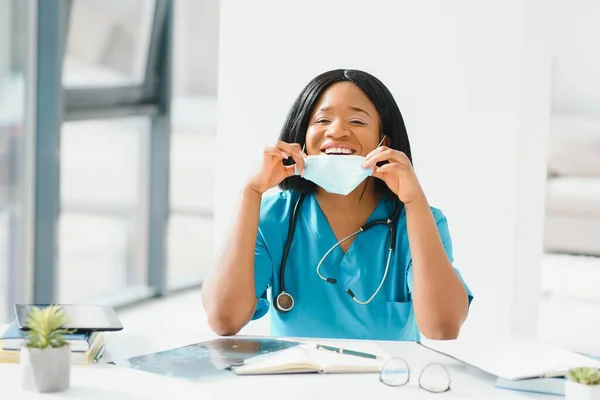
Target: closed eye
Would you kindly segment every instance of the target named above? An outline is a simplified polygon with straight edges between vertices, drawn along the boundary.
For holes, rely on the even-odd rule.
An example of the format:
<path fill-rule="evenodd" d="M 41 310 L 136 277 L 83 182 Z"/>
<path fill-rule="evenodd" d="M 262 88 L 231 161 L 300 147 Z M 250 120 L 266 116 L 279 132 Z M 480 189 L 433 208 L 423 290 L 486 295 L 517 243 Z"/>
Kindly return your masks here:
<path fill-rule="evenodd" d="M 351 124 L 360 125 L 366 125 L 366 123 L 362 121 L 358 120 L 351 120 L 350 122 Z"/>
<path fill-rule="evenodd" d="M 319 119 L 316 121 L 314 122 L 319 123 L 329 123 L 330 121 L 326 119 L 322 118 L 320 119 Z"/>

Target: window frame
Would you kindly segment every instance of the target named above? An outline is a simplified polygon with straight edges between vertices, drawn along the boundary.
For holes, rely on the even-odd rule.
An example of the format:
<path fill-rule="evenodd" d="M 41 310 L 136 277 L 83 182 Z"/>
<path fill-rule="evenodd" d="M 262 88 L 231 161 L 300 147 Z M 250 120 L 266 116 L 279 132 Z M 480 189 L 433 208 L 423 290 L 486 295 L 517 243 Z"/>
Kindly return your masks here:
<path fill-rule="evenodd" d="M 61 124 L 66 121 L 137 116 L 150 116 L 151 126 L 147 142 L 142 150 L 144 158 L 142 204 L 139 210 L 141 219 L 145 221 L 142 237 L 147 271 L 147 290 L 132 289 L 132 293 L 120 293 L 117 300 L 107 302 L 122 305 L 167 293 L 166 252 L 166 235 L 169 213 L 170 123 L 171 105 L 173 5 L 173 0 L 156 0 L 144 79 L 141 85 L 94 87 L 69 87 L 63 85 L 62 70 L 71 12 L 75 0 L 37 0 L 37 45 L 35 66 L 37 82 L 34 172 L 33 238 L 33 303 L 52 303 L 58 300 L 57 229 L 60 212 L 60 161 L 56 156 L 60 151 Z"/>

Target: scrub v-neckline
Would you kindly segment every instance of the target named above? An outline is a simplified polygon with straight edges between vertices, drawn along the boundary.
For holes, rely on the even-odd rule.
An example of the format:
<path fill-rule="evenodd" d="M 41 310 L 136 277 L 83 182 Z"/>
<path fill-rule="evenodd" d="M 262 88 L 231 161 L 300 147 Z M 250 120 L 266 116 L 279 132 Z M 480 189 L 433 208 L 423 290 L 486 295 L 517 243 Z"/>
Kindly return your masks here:
<path fill-rule="evenodd" d="M 319 237 L 323 236 L 323 226 L 326 226 L 326 234 L 327 238 L 326 242 L 331 243 L 327 245 L 327 250 L 338 243 L 338 241 L 343 239 L 343 237 L 338 239 L 335 234 L 335 233 L 315 195 L 312 193 L 312 199 L 315 203 L 316 215 L 314 216 L 316 220 L 311 225 L 315 234 Z M 339 244 L 334 251 L 341 252 L 340 262 L 347 258 L 348 254 L 351 254 L 356 242 L 362 236 L 360 232 L 355 236 L 345 253 Z M 363 225 L 373 220 L 377 212 L 384 201 L 385 196 L 381 195 L 375 206 L 370 213 Z M 321 228 L 321 232 L 317 231 L 320 226 Z"/>

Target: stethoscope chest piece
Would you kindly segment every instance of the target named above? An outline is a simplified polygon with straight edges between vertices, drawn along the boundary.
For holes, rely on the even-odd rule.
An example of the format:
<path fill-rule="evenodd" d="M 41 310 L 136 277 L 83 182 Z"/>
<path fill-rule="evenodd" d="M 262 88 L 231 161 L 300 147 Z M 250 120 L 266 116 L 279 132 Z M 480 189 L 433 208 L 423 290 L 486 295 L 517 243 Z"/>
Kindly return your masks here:
<path fill-rule="evenodd" d="M 283 312 L 287 312 L 291 310 L 293 308 L 294 304 L 294 300 L 292 296 L 288 293 L 287 293 L 283 291 L 276 297 L 276 306 L 279 311 Z"/>
<path fill-rule="evenodd" d="M 389 228 L 390 234 L 387 261 L 382 279 L 378 287 L 372 296 L 368 300 L 364 301 L 358 300 L 350 289 L 345 290 L 352 298 L 356 302 L 360 304 L 369 304 L 382 288 L 387 276 L 390 264 L 392 253 L 395 247 L 396 233 L 396 225 L 395 223 L 399 216 L 403 205 L 401 202 L 397 202 L 393 215 L 389 218 L 376 220 L 367 223 L 358 230 L 340 241 L 330 248 L 321 259 L 316 268 L 316 271 L 319 277 L 329 283 L 333 284 L 337 283 L 336 279 L 323 276 L 320 272 L 321 266 L 327 257 L 335 248 L 348 239 L 377 225 L 384 224 Z M 279 311 L 284 313 L 290 311 L 294 306 L 294 299 L 285 289 L 284 275 L 287 257 L 290 250 L 298 210 L 305 196 L 301 195 L 294 208 L 290 222 L 287 239 L 284 249 L 279 272 L 279 276 L 281 291 L 276 297 L 274 307 Z"/>

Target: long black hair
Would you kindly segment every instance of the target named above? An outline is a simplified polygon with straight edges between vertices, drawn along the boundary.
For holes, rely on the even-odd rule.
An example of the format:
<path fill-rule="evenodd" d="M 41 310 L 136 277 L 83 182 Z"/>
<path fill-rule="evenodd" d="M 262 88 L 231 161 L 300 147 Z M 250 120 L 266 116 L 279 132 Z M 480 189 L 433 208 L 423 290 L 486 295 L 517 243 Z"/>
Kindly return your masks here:
<path fill-rule="evenodd" d="M 385 135 L 390 139 L 391 143 L 388 147 L 404 152 L 412 164 L 412 159 L 409 140 L 402 115 L 396 102 L 388 88 L 377 78 L 364 71 L 348 69 L 336 69 L 318 75 L 307 84 L 296 99 L 287 116 L 278 139 L 288 143 L 297 143 L 304 147 L 310 117 L 317 102 L 324 91 L 332 85 L 338 82 L 351 82 L 361 89 L 374 105 L 379 115 L 380 121 L 380 133 Z M 280 189 L 309 193 L 314 191 L 316 187 L 314 183 L 298 176 L 294 176 L 284 179 L 279 185 Z M 375 179 L 376 188 L 383 193 L 390 193 L 389 189 L 383 180 Z M 288 165 L 293 164 L 292 158 L 283 162 Z"/>

